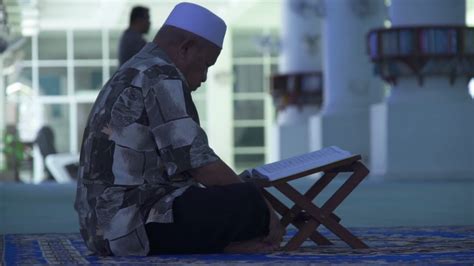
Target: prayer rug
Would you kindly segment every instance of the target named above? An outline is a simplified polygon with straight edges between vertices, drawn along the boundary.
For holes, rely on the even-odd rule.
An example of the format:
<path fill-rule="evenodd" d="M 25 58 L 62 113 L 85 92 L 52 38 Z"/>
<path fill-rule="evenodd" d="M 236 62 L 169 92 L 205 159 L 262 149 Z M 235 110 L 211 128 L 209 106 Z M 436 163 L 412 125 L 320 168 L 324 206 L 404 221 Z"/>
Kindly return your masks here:
<path fill-rule="evenodd" d="M 406 264 L 416 263 L 431 264 L 451 263 L 472 265 L 474 261 L 474 226 L 456 226 L 452 227 L 403 227 L 381 228 L 354 228 L 350 229 L 354 234 L 362 239 L 371 248 L 360 250 L 353 250 L 324 229 L 322 234 L 335 241 L 333 246 L 318 246 L 308 241 L 296 252 L 277 252 L 265 254 L 217 254 L 195 255 L 166 255 L 146 257 L 100 257 L 92 255 L 85 246 L 79 234 L 75 233 L 67 234 L 12 234 L 0 235 L 0 263 L 5 265 L 28 264 L 126 264 L 134 265 L 139 264 L 235 264 L 248 263 L 261 265 L 286 264 L 366 264 L 370 263 L 379 264 L 387 263 Z M 290 231 L 285 239 L 296 232 Z"/>

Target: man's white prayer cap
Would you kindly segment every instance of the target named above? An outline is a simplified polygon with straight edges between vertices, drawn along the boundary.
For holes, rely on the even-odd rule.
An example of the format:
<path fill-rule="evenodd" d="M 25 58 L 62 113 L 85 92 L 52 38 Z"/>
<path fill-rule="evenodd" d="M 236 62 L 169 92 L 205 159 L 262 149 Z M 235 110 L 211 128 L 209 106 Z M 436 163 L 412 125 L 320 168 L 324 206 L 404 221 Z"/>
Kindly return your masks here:
<path fill-rule="evenodd" d="M 220 47 L 221 49 L 226 30 L 226 23 L 219 17 L 207 9 L 196 4 L 185 2 L 177 4 L 171 12 L 164 24 L 176 27 L 193 33 L 206 39 Z"/>

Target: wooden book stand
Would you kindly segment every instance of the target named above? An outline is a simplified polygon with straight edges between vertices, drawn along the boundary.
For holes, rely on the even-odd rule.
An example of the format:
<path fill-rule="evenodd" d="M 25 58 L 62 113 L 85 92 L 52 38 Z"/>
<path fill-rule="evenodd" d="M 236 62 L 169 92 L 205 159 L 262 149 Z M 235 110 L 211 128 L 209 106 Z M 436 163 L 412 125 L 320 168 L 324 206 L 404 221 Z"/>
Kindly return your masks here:
<path fill-rule="evenodd" d="M 273 207 L 281 216 L 281 223 L 285 228 L 291 223 L 299 230 L 287 243 L 284 247 L 285 250 L 290 251 L 298 249 L 308 237 L 318 245 L 332 245 L 330 241 L 316 230 L 320 224 L 324 226 L 354 249 L 367 248 L 369 247 L 338 222 L 342 219 L 332 213 L 369 173 L 369 171 L 360 160 L 361 155 L 356 155 L 340 161 L 272 181 L 264 180 L 259 180 L 255 182 L 262 187 L 263 194 Z M 340 172 L 353 172 L 347 179 L 329 199 L 320 207 L 316 206 L 312 201 Z M 287 182 L 318 172 L 324 172 L 324 175 L 316 181 L 308 190 L 304 195 L 300 193 Z M 266 187 L 274 187 L 291 200 L 295 204 L 290 208 L 287 207 L 268 191 L 264 189 Z"/>

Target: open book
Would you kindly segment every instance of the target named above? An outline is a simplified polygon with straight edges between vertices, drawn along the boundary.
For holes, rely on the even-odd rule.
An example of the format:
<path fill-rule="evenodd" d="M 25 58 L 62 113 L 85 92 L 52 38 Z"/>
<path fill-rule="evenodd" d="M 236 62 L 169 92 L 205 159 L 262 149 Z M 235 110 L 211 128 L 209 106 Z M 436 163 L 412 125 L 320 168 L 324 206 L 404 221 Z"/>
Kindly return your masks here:
<path fill-rule="evenodd" d="M 331 146 L 326 148 L 279 161 L 267 164 L 251 169 L 246 170 L 241 174 L 251 178 L 262 178 L 271 181 L 286 177 L 312 169 L 356 156 L 349 152 L 341 149 L 335 146 Z"/>

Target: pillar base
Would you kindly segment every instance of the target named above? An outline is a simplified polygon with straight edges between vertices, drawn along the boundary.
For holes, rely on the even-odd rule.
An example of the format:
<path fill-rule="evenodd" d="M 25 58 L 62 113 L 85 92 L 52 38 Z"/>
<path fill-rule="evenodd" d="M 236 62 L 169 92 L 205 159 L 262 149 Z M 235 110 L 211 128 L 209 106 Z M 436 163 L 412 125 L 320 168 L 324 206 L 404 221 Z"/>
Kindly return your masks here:
<path fill-rule="evenodd" d="M 372 157 L 371 166 L 372 174 L 385 179 L 434 180 L 451 180 L 474 179 L 474 125 L 471 120 L 474 113 L 474 103 L 469 101 L 438 104 L 418 102 L 414 103 L 404 102 L 383 103 L 372 106 L 371 113 L 371 129 L 373 137 L 371 141 L 371 149 Z"/>
<path fill-rule="evenodd" d="M 310 135 L 314 138 L 311 143 L 316 143 L 314 147 L 319 149 L 323 147 L 333 146 L 334 145 L 355 154 L 361 154 L 365 163 L 369 160 L 369 129 L 368 108 L 354 108 L 345 112 L 331 113 L 325 113 L 317 115 L 312 118 Z M 317 140 L 318 132 L 320 130 L 320 140 Z"/>
<path fill-rule="evenodd" d="M 309 152 L 308 145 L 308 123 L 300 123 L 302 124 L 288 125 L 274 125 L 272 129 L 273 145 L 271 146 L 275 147 L 270 158 L 271 161 L 277 161 L 291 157 Z"/>
<path fill-rule="evenodd" d="M 319 108 L 316 106 L 307 106 L 299 107 L 291 105 L 287 107 L 285 110 L 279 111 L 277 119 L 277 124 L 273 126 L 271 137 L 272 147 L 274 147 L 269 157 L 270 161 L 275 161 L 285 159 L 297 155 L 307 153 L 311 151 L 309 145 L 310 142 L 309 137 L 308 125 L 310 117 L 319 112 Z"/>

